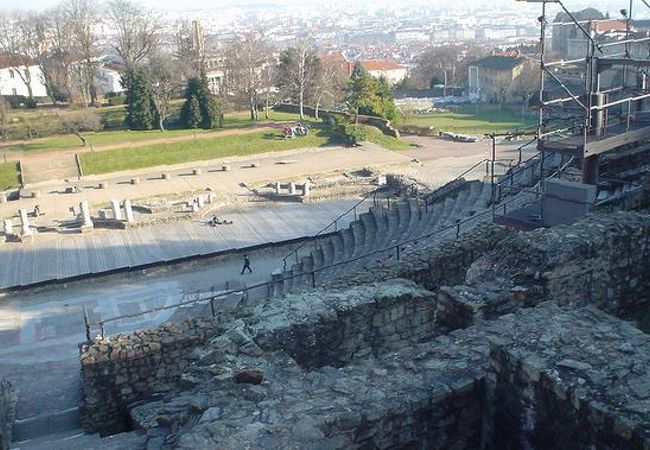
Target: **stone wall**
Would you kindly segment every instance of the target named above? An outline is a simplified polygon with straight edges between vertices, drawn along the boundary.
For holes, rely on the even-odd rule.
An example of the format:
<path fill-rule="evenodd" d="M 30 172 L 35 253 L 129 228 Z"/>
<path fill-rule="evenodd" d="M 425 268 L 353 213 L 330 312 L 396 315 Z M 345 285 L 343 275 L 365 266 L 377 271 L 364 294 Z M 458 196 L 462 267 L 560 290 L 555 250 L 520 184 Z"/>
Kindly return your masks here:
<path fill-rule="evenodd" d="M 435 304 L 433 294 L 404 280 L 398 280 L 390 283 L 366 286 L 343 291 L 320 292 L 290 296 L 257 306 L 250 314 L 240 310 L 242 316 L 217 319 L 194 319 L 178 324 L 170 324 L 146 331 L 120 335 L 81 346 L 83 397 L 82 411 L 86 428 L 108 434 L 129 429 L 128 410 L 136 402 L 149 400 L 180 385 L 191 383 L 191 377 L 182 377 L 194 364 L 221 363 L 231 355 L 258 356 L 264 352 L 286 351 L 304 368 L 344 365 L 353 359 L 384 353 L 428 339 L 435 333 Z"/>
<path fill-rule="evenodd" d="M 168 324 L 149 330 L 120 335 L 80 345 L 81 370 L 83 397 L 81 408 L 84 428 L 108 434 L 126 430 L 130 427 L 126 407 L 133 402 L 149 399 L 154 394 L 168 391 L 179 383 L 181 374 L 185 371 L 192 358 L 192 351 L 198 346 L 206 342 L 218 329 L 218 324 L 210 319 L 194 319 L 178 324 Z"/>
<path fill-rule="evenodd" d="M 198 448 L 426 448 L 547 449 L 556 448 L 643 449 L 650 445 L 650 418 L 648 372 L 650 337 L 623 322 L 594 309 L 559 307 L 550 303 L 512 314 L 366 360 L 355 360 L 340 369 L 327 366 L 304 372 L 284 351 L 232 354 L 220 361 L 218 371 L 213 362 L 193 367 L 188 375 L 197 383 L 174 396 L 133 409 L 134 421 L 165 448 L 193 449 Z M 238 382 L 237 372 L 245 367 L 260 374 L 258 382 Z"/>
<path fill-rule="evenodd" d="M 387 135 L 398 138 L 400 137 L 398 130 L 392 126 L 389 120 L 378 117 L 359 115 L 358 122 L 362 124 L 366 124 L 377 128 Z M 279 104 L 274 107 L 274 110 L 288 113 L 299 114 L 299 106 L 291 104 Z M 353 116 L 345 112 L 327 110 L 322 108 L 318 111 L 321 117 L 328 114 L 346 117 L 347 119 L 351 119 Z M 303 111 L 306 116 L 315 117 L 315 108 L 308 106 L 304 106 Z"/>
<path fill-rule="evenodd" d="M 16 408 L 17 396 L 12 384 L 8 381 L 0 378 L 0 450 L 8 450 L 12 441 L 12 431 L 16 416 Z"/>
<path fill-rule="evenodd" d="M 341 367 L 355 360 L 386 353 L 430 339 L 435 334 L 436 306 L 433 294 L 410 283 L 396 281 L 390 284 L 371 285 L 343 291 L 333 291 L 324 297 L 322 292 L 293 295 L 273 305 L 273 312 L 265 311 L 260 322 L 253 325 L 256 343 L 265 351 L 284 350 L 307 370 L 325 366 Z M 298 321 L 281 313 L 287 306 L 292 312 L 303 311 L 302 320 Z"/>
<path fill-rule="evenodd" d="M 488 379 L 488 402 L 493 405 L 491 420 L 492 444 L 489 448 L 511 450 L 526 448 L 541 450 L 554 450 L 560 448 L 597 449 L 647 449 L 650 445 L 650 431 L 647 426 L 650 418 L 650 380 L 647 369 L 650 356 L 647 351 L 649 338 L 628 324 L 594 310 L 582 310 L 579 314 L 558 310 L 553 322 L 532 324 L 533 328 L 515 343 L 492 346 Z"/>

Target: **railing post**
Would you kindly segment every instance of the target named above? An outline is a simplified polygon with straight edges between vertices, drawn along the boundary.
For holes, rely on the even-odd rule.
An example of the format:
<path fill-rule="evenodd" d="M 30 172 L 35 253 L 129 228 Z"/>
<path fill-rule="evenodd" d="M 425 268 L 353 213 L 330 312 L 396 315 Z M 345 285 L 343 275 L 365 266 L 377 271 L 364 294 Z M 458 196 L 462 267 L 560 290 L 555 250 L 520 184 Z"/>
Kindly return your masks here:
<path fill-rule="evenodd" d="M 460 224 L 459 222 L 456 226 L 456 239 L 460 238 L 459 237 L 460 231 Z"/>
<path fill-rule="evenodd" d="M 337 230 L 338 232 L 338 223 L 336 219 L 334 222 L 335 233 Z"/>
<path fill-rule="evenodd" d="M 84 303 L 83 307 L 84 321 L 85 327 L 86 341 L 89 342 L 91 341 L 90 334 L 90 329 L 89 320 L 87 312 L 86 306 Z"/>
<path fill-rule="evenodd" d="M 387 210 L 390 210 L 390 192 L 387 197 Z"/>
<path fill-rule="evenodd" d="M 357 209 L 355 205 L 353 209 L 354 215 L 354 221 L 358 220 L 357 219 Z"/>
<path fill-rule="evenodd" d="M 215 315 L 214 301 L 214 297 L 211 297 L 210 300 L 210 305 L 212 317 L 216 316 Z"/>
<path fill-rule="evenodd" d="M 103 340 L 105 336 L 104 324 L 103 322 L 99 322 L 100 330 L 100 334 L 102 338 Z"/>
<path fill-rule="evenodd" d="M 284 258 L 283 259 L 283 271 L 286 271 L 287 267 L 286 257 Z"/>
<path fill-rule="evenodd" d="M 396 251 L 397 259 L 399 262 L 400 258 L 400 246 L 398 245 L 396 247 Z"/>
<path fill-rule="evenodd" d="M 313 271 L 312 270 L 311 275 L 312 288 L 316 288 L 315 273 L 315 271 Z"/>

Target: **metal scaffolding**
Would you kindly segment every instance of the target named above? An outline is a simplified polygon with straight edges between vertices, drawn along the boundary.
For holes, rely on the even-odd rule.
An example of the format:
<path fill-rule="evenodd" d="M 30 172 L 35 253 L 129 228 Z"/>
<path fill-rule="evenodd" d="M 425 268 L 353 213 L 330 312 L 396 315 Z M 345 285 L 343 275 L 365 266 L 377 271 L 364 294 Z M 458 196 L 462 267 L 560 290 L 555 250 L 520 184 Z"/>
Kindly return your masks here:
<path fill-rule="evenodd" d="M 566 8 L 562 0 L 517 0 L 532 3 L 541 3 L 541 14 L 538 18 L 540 29 L 540 72 L 538 146 L 542 156 L 549 151 L 564 153 L 582 160 L 582 178 L 584 183 L 597 184 L 600 154 L 616 151 L 628 145 L 650 138 L 650 110 L 646 109 L 650 95 L 648 87 L 648 77 L 650 66 L 650 32 L 642 36 L 635 27 L 633 16 L 638 2 L 650 10 L 650 4 L 645 0 L 625 0 L 626 9 L 620 9 L 621 19 L 580 20 Z M 567 26 L 578 36 L 572 39 L 574 53 L 584 45 L 584 55 L 570 54 L 569 49 L 561 55 L 549 45 L 549 31 Z M 549 5 L 558 5 L 564 13 L 562 21 L 548 22 Z M 609 26 L 620 25 L 615 33 L 599 32 Z M 620 29 L 622 22 L 626 27 Z"/>

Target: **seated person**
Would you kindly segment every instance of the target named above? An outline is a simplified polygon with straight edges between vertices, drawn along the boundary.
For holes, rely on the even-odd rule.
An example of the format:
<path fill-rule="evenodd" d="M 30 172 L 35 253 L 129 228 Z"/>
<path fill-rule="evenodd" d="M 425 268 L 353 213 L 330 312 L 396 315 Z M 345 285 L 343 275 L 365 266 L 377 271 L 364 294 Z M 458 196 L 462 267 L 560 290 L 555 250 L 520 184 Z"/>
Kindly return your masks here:
<path fill-rule="evenodd" d="M 33 213 L 34 217 L 38 218 L 41 214 L 41 213 L 39 205 L 35 205 L 34 208 Z"/>

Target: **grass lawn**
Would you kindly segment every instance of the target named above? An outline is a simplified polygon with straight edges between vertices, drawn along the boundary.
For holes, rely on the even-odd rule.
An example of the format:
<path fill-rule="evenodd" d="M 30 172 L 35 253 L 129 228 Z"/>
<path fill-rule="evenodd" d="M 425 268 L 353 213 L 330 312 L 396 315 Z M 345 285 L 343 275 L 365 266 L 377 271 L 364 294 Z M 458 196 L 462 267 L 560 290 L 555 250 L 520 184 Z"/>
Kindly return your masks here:
<path fill-rule="evenodd" d="M 80 157 L 85 174 L 102 174 L 116 171 L 129 170 L 194 161 L 215 159 L 231 156 L 243 156 L 261 153 L 308 147 L 316 147 L 339 143 L 330 133 L 321 129 L 313 129 L 309 136 L 293 139 L 282 139 L 280 130 L 273 132 L 263 131 L 251 134 L 216 137 L 212 139 L 190 140 L 166 144 L 119 149 L 105 152 L 83 153 Z"/>
<path fill-rule="evenodd" d="M 0 163 L 0 190 L 4 190 L 16 187 L 20 185 L 19 178 L 19 172 L 16 163 Z"/>
<path fill-rule="evenodd" d="M 413 114 L 402 117 L 402 124 L 421 127 L 435 127 L 435 130 L 477 135 L 494 132 L 504 132 L 515 129 L 535 126 L 536 120 L 528 116 L 522 120 L 521 111 L 509 108 L 504 108 L 500 111 L 497 105 L 464 105 L 453 111 L 418 115 Z"/>
<path fill-rule="evenodd" d="M 390 150 L 404 150 L 410 148 L 410 145 L 406 142 L 402 140 L 384 134 L 377 128 L 372 126 L 366 125 L 359 125 L 366 131 L 367 135 L 367 141 L 374 143 Z"/>
<path fill-rule="evenodd" d="M 116 145 L 130 143 L 144 143 L 148 140 L 193 135 L 194 130 L 184 129 L 169 129 L 164 132 L 157 130 L 136 131 L 126 130 L 116 130 L 91 133 L 82 133 L 93 146 Z M 68 134 L 49 137 L 22 142 L 18 144 L 2 147 L 0 151 L 43 152 L 53 150 L 72 150 L 81 148 L 81 141 L 76 136 Z M 250 128 L 256 125 L 263 125 L 266 121 L 262 112 L 260 118 L 259 122 L 251 122 L 249 112 L 235 112 L 224 116 L 224 127 L 212 130 L 197 129 L 195 133 L 200 134 L 218 132 L 224 129 Z M 298 115 L 271 111 L 268 122 L 295 121 L 299 119 Z M 112 113 L 118 113 L 121 107 L 104 108 Z M 308 119 L 307 123 L 315 123 L 314 119 Z"/>

